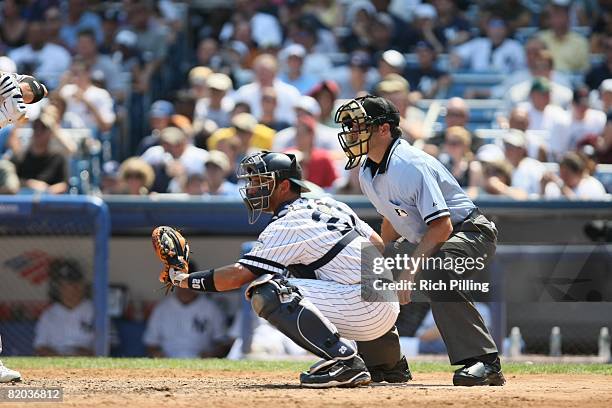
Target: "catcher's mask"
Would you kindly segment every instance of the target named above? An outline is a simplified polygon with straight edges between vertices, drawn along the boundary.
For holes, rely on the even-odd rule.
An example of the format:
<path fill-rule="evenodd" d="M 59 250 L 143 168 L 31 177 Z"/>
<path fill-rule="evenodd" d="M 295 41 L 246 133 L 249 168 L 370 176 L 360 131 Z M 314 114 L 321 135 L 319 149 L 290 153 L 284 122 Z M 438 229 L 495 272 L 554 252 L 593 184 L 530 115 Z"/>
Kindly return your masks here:
<path fill-rule="evenodd" d="M 300 187 L 301 193 L 310 191 L 302 179 L 301 169 L 295 156 L 296 155 L 264 151 L 252 154 L 244 158 L 241 162 L 239 167 L 237 176 L 239 180 L 243 180 L 246 184 L 240 188 L 240 192 L 249 212 L 249 223 L 252 224 L 258 220 L 262 212 L 271 212 L 275 209 L 270 209 L 270 198 L 279 182 L 283 180 L 288 180 L 292 183 Z"/>
<path fill-rule="evenodd" d="M 344 169 L 349 170 L 359 165 L 362 156 L 367 155 L 369 150 L 369 142 L 372 136 L 374 126 L 385 123 L 389 123 L 393 128 L 399 124 L 399 112 L 390 102 L 383 98 L 370 95 L 365 96 L 356 98 L 340 106 L 336 112 L 335 118 L 335 122 L 341 125 L 342 131 L 338 133 L 338 137 L 340 144 L 348 159 L 349 159 Z"/>

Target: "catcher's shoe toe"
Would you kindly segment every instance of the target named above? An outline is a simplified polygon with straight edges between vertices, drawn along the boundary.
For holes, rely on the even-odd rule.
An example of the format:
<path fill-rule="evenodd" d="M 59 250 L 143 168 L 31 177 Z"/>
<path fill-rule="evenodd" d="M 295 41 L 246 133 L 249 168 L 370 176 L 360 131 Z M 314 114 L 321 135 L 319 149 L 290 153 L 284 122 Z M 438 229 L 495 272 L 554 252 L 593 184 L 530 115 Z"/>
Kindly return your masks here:
<path fill-rule="evenodd" d="M 380 366 L 370 367 L 369 371 L 373 382 L 379 383 L 385 381 L 389 383 L 404 383 L 413 379 L 405 356 L 404 356 L 391 368 L 385 368 Z"/>
<path fill-rule="evenodd" d="M 360 357 L 356 356 L 351 359 L 344 361 L 337 361 L 325 368 L 301 373 L 300 378 L 301 387 L 312 388 L 327 388 L 336 387 L 351 388 L 366 385 L 371 382 L 371 377 L 363 361 Z"/>
<path fill-rule="evenodd" d="M 16 382 L 20 382 L 21 380 L 21 374 L 17 371 L 10 369 L 6 367 L 0 361 L 0 383 Z"/>
<path fill-rule="evenodd" d="M 456 386 L 503 386 L 505 383 L 505 379 L 500 368 L 493 365 L 481 362 L 477 362 L 473 364 L 466 366 L 455 371 L 453 378 L 453 384 Z"/>

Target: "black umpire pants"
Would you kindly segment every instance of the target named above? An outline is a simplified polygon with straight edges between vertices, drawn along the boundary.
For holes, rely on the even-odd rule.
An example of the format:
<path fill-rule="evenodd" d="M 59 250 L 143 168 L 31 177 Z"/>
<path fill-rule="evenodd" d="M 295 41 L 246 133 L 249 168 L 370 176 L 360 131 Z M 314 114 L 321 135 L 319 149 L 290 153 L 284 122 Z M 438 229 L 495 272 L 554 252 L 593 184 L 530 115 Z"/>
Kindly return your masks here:
<path fill-rule="evenodd" d="M 446 346 L 451 364 L 461 364 L 485 355 L 490 355 L 498 351 L 494 341 L 480 314 L 475 307 L 470 294 L 461 289 L 450 289 L 450 280 L 464 281 L 474 274 L 475 268 L 457 268 L 453 269 L 443 268 L 422 269 L 415 278 L 418 286 L 420 280 L 439 281 L 447 282 L 446 290 L 442 291 L 433 290 L 416 291 L 412 297 L 413 301 L 429 301 L 434 319 Z M 489 263 L 495 253 L 498 232 L 495 227 L 477 208 L 463 221 L 454 226 L 453 232 L 449 238 L 432 258 L 442 258 L 444 265 L 448 265 L 451 259 L 480 259 L 485 266 Z"/>

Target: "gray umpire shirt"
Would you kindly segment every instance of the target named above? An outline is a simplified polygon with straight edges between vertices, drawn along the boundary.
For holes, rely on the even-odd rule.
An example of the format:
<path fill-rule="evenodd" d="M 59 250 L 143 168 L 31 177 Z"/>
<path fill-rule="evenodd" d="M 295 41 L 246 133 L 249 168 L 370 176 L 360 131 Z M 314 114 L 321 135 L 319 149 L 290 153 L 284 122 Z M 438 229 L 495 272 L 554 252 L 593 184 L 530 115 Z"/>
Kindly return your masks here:
<path fill-rule="evenodd" d="M 453 226 L 465 219 L 476 207 L 461 188 L 452 174 L 434 157 L 412 146 L 400 137 L 389 146 L 380 164 L 368 159 L 361 165 L 359 178 L 362 191 L 370 200 L 378 212 L 390 221 L 396 231 L 410 242 L 416 244 L 420 242 L 430 222 L 438 218 L 450 215 Z"/>

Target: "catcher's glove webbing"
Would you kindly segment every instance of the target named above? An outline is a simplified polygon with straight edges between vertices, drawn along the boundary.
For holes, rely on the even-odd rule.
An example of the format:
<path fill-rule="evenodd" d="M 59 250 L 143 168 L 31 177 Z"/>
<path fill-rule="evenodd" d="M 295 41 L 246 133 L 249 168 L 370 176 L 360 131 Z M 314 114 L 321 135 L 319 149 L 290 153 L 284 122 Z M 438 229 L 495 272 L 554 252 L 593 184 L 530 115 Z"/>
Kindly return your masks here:
<path fill-rule="evenodd" d="M 164 265 L 164 268 L 159 276 L 160 282 L 164 283 L 168 291 L 172 288 L 173 283 L 170 277 L 170 269 L 185 273 L 189 273 L 188 263 L 190 250 L 186 239 L 179 232 L 172 228 L 167 226 L 161 226 L 154 229 L 152 233 L 152 241 L 155 252 Z"/>

